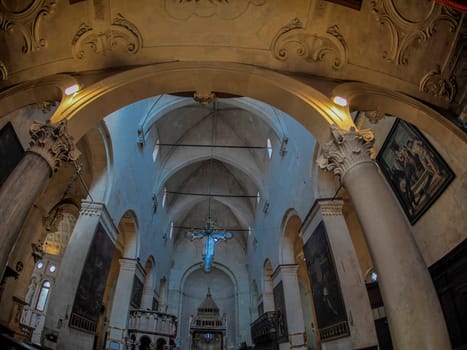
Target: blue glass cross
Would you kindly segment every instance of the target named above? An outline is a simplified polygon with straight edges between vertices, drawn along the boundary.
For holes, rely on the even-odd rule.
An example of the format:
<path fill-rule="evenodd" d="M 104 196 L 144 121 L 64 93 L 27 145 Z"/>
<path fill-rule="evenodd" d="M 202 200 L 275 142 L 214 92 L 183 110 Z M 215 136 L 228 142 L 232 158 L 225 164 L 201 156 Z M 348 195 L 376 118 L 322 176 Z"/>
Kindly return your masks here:
<path fill-rule="evenodd" d="M 210 272 L 214 256 L 215 250 L 215 246 L 218 242 L 223 241 L 229 239 L 233 236 L 231 232 L 219 231 L 214 228 L 213 223 L 214 223 L 212 218 L 208 217 L 206 225 L 204 230 L 196 231 L 191 232 L 191 240 L 204 239 L 204 248 L 203 252 L 204 268 L 205 272 Z"/>

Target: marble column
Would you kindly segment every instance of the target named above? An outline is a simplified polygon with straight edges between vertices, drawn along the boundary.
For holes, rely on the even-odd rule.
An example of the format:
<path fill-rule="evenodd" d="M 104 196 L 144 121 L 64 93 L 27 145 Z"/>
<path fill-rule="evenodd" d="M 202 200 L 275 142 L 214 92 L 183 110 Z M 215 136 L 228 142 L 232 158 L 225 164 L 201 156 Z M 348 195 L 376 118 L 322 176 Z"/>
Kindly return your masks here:
<path fill-rule="evenodd" d="M 120 344 L 120 348 L 124 348 L 125 343 L 124 338 L 126 334 L 127 324 L 131 298 L 132 290 L 133 281 L 135 277 L 139 264 L 137 259 L 121 258 L 119 259 L 120 269 L 115 289 L 112 307 L 110 315 L 107 344 L 106 345 L 106 349 L 110 349 L 110 343 L 116 343 Z"/>
<path fill-rule="evenodd" d="M 75 147 L 72 137 L 68 135 L 65 122 L 54 125 L 34 122 L 30 130 L 31 137 L 30 148 L 2 186 L 0 190 L 0 217 L 1 227 L 0 236 L 2 244 L 0 244 L 0 280 L 3 275 L 10 254 L 17 240 L 23 224 L 34 203 L 46 187 L 49 177 L 58 170 L 62 162 L 76 160 L 80 153 Z"/>
<path fill-rule="evenodd" d="M 299 265 L 291 264 L 289 265 L 279 265 L 275 272 L 275 280 L 282 279 L 285 303 L 285 308 L 288 330 L 289 343 L 287 344 L 287 348 L 293 349 L 304 350 L 306 349 L 306 340 L 305 329 L 298 278 L 297 273 Z"/>
<path fill-rule="evenodd" d="M 379 276 L 379 284 L 389 323 L 394 349 L 415 349 L 434 350 L 451 348 L 448 334 L 440 304 L 429 273 L 413 236 L 409 225 L 394 195 L 378 170 L 378 166 L 371 158 L 374 135 L 370 130 L 357 130 L 343 131 L 332 125 L 331 130 L 332 140 L 322 146 L 322 153 L 318 161 L 320 167 L 339 176 L 352 201 L 363 229 L 374 264 Z"/>

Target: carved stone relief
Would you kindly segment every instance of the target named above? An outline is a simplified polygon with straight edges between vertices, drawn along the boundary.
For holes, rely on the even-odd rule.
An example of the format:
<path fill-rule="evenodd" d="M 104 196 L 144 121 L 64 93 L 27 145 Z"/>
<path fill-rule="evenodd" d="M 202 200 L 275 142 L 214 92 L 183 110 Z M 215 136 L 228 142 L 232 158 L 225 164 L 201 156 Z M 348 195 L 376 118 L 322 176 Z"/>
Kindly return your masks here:
<path fill-rule="evenodd" d="M 18 6 L 18 1 L 10 0 L 0 0 L 0 30 L 10 33 L 17 32 L 21 34 L 23 41 L 22 52 L 26 54 L 40 49 L 46 47 L 47 42 L 40 34 L 43 19 L 53 14 L 56 4 L 56 0 L 34 0 L 23 2 Z"/>
<path fill-rule="evenodd" d="M 234 19 L 239 17 L 247 10 L 250 5 L 257 6 L 262 6 L 267 0 L 164 0 L 164 8 L 167 14 L 172 18 L 181 20 L 189 18 L 193 16 L 204 17 L 208 17 L 217 16 L 222 19 Z"/>
<path fill-rule="evenodd" d="M 367 162 L 371 160 L 373 156 L 374 133 L 369 129 L 356 131 L 353 127 L 350 131 L 343 130 L 334 125 L 331 125 L 331 133 L 332 137 L 331 141 L 322 145 L 321 154 L 317 161 L 319 167 L 324 170 L 329 171 L 342 178 L 347 171 L 358 163 Z"/>
<path fill-rule="evenodd" d="M 380 120 L 384 119 L 386 115 L 383 112 L 376 110 L 372 111 L 364 111 L 364 117 L 369 120 L 369 122 L 373 124 L 377 124 Z"/>
<path fill-rule="evenodd" d="M 389 48 L 383 52 L 383 58 L 390 62 L 401 65 L 408 64 L 407 54 L 410 49 L 414 49 L 420 44 L 431 38 L 436 30 L 437 25 L 441 22 L 447 23 L 451 32 L 455 32 L 461 17 L 457 12 L 449 8 L 442 6 L 430 1 L 420 2 L 416 2 L 412 5 L 404 0 L 383 0 L 381 1 L 372 1 L 370 4 L 371 10 L 379 23 L 387 29 L 389 40 Z"/>
<path fill-rule="evenodd" d="M 8 76 L 8 73 L 7 68 L 4 63 L 0 61 L 0 80 L 7 80 Z"/>
<path fill-rule="evenodd" d="M 72 39 L 73 55 L 79 59 L 84 59 L 86 48 L 88 48 L 96 53 L 104 55 L 116 48 L 120 46 L 124 47 L 129 54 L 134 54 L 138 52 L 142 46 L 143 43 L 141 34 L 135 25 L 126 19 L 121 14 L 117 14 L 117 17 L 114 18 L 109 29 L 104 32 L 97 32 L 90 26 L 85 23 L 81 24 L 77 32 Z"/>
<path fill-rule="evenodd" d="M 428 93 L 429 94 L 443 99 L 448 102 L 452 102 L 456 94 L 456 83 L 454 77 L 444 77 L 439 66 L 436 67 L 436 68 L 424 76 L 421 81 L 419 87 L 420 92 Z"/>
<path fill-rule="evenodd" d="M 30 151 L 38 154 L 47 161 L 53 172 L 56 172 L 60 167 L 62 162 L 74 161 L 77 160 L 80 155 L 80 151 L 76 148 L 72 137 L 68 134 L 67 129 L 66 122 L 62 122 L 57 125 L 34 122 L 30 129 L 31 140 L 30 143 Z"/>
<path fill-rule="evenodd" d="M 332 64 L 332 68 L 340 70 L 347 61 L 348 51 L 346 43 L 337 25 L 334 25 L 328 28 L 325 35 L 321 36 L 314 34 L 307 33 L 300 19 L 296 18 L 285 26 L 281 28 L 273 39 L 271 46 L 271 50 L 275 58 L 279 60 L 287 60 L 289 57 L 289 50 L 292 48 L 295 55 L 301 57 L 308 62 L 317 62 L 322 61 L 326 58 L 333 57 Z"/>

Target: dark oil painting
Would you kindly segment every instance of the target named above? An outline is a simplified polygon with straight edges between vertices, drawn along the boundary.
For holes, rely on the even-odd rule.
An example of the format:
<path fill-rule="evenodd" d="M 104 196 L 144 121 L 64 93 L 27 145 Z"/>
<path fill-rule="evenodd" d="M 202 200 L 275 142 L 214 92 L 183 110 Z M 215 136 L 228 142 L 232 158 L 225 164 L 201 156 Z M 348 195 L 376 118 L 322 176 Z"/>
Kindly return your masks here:
<path fill-rule="evenodd" d="M 377 161 L 381 169 L 398 199 L 411 224 L 415 223 L 428 209 L 441 194 L 454 178 L 454 174 L 446 163 L 424 136 L 412 125 L 401 120 L 397 119 L 390 132 L 377 157 Z"/>
<path fill-rule="evenodd" d="M 9 121 L 0 131 L 0 188 L 10 174 L 15 168 L 22 158 L 24 154 L 24 151 L 20 142 L 11 123 Z"/>

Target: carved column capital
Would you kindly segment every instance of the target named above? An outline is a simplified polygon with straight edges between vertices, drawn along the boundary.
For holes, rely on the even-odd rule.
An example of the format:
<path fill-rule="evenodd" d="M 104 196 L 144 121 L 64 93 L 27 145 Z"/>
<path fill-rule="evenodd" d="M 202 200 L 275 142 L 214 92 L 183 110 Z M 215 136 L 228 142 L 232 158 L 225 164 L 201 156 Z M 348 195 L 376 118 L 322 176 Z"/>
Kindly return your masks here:
<path fill-rule="evenodd" d="M 321 155 L 317 161 L 319 167 L 327 171 L 331 171 L 342 179 L 347 171 L 356 165 L 364 162 L 368 162 L 372 161 L 372 157 L 374 140 L 374 133 L 369 129 L 356 131 L 353 127 L 350 131 L 343 130 L 332 124 L 331 129 L 332 140 L 327 143 L 322 145 Z"/>
<path fill-rule="evenodd" d="M 66 127 L 66 121 L 63 121 L 57 124 L 54 124 L 34 122 L 30 129 L 31 140 L 29 145 L 30 147 L 29 151 L 40 155 L 48 164 L 52 172 L 56 172 L 61 165 L 61 161 L 75 161 L 80 155 L 80 153 L 74 144 L 73 139 L 68 133 Z"/>

